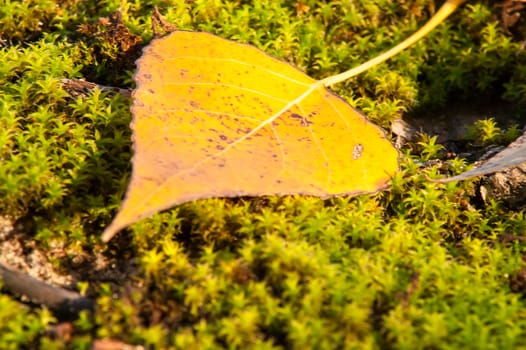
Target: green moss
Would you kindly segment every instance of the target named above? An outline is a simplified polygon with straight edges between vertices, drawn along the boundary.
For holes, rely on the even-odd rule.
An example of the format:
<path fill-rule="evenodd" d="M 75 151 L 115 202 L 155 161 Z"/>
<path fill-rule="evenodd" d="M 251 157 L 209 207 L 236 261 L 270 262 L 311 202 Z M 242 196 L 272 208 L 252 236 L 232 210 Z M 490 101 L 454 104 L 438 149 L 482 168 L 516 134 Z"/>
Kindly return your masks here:
<path fill-rule="evenodd" d="M 508 144 L 521 135 L 521 131 L 518 125 L 513 125 L 504 131 L 499 127 L 493 118 L 489 118 L 485 119 L 482 119 L 476 122 L 467 129 L 466 139 L 471 140 L 476 146 L 485 146 L 499 144 Z"/>
<path fill-rule="evenodd" d="M 43 333 L 48 325 L 52 324 L 56 321 L 49 311 L 44 309 L 31 311 L 15 302 L 5 295 L 0 295 L 0 347 L 3 349 L 19 349 L 25 347 L 33 347 L 39 343 L 39 338 Z"/>
<path fill-rule="evenodd" d="M 68 1 L 66 7 L 43 1 L 4 1 L 0 16 L 0 32 L 7 33 L 0 49 L 0 213 L 18 220 L 30 220 L 38 247 L 48 252 L 58 269 L 66 269 L 75 256 L 104 254 L 116 267 L 130 262 L 125 285 L 95 280 L 80 284 L 98 299 L 95 315 L 81 314 L 70 342 L 62 346 L 87 349 L 94 338 L 109 337 L 151 348 L 256 348 L 260 349 L 311 348 L 513 348 L 521 346 L 526 332 L 524 286 L 519 283 L 525 245 L 522 239 L 502 244 L 500 234 L 525 235 L 526 219 L 523 212 L 508 211 L 494 201 L 479 209 L 472 201 L 475 181 L 435 185 L 427 179 L 438 177 L 442 170 L 438 166 L 423 168 L 420 164 L 440 156 L 441 147 L 434 137 L 425 136 L 402 151 L 402 169 L 390 189 L 377 195 L 325 200 L 298 196 L 202 200 L 188 203 L 135 224 L 107 248 L 97 240 L 120 204 L 130 173 L 129 99 L 96 91 L 73 99 L 61 87 L 60 78 L 81 78 L 90 71 L 98 84 L 110 80 L 131 89 L 129 66 L 110 73 L 118 44 L 79 34 L 76 29 L 120 9 L 124 25 L 147 42 L 152 37 L 150 15 L 154 5 L 181 29 L 209 31 L 238 41 L 250 43 L 292 63 L 318 79 L 355 66 L 400 42 L 428 19 L 433 1 L 222 1 Z M 523 77 L 526 71 L 520 40 L 506 35 L 494 18 L 488 1 L 470 2 L 422 42 L 389 61 L 334 89 L 385 128 L 402 113 L 480 98 L 505 98 L 520 107 L 526 101 Z M 61 344 L 44 330 L 55 321 L 46 310 L 25 307 L 6 295 L 0 295 L 0 348 L 61 348 Z M 517 135 L 517 127 L 503 132 L 492 120 L 477 122 L 471 134 L 476 146 L 508 141 Z M 449 171 L 457 174 L 468 166 L 463 159 L 450 160 Z M 55 246 L 63 246 L 66 252 L 56 253 Z"/>

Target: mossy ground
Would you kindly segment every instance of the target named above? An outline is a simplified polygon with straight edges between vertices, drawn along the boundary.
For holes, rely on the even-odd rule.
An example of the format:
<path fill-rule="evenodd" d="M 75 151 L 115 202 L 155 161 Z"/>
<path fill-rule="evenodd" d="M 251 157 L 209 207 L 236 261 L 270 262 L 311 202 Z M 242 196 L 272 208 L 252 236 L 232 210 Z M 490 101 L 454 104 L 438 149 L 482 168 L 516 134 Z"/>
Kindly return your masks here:
<path fill-rule="evenodd" d="M 180 206 L 133 225 L 107 247 L 98 240 L 102 229 L 110 222 L 121 201 L 130 173 L 130 99 L 98 91 L 72 98 L 61 87 L 61 78 L 85 78 L 96 83 L 132 89 L 133 64 L 115 64 L 123 48 L 105 39 L 103 23 L 86 35 L 86 26 L 121 9 L 123 24 L 147 43 L 152 37 L 150 18 L 155 4 L 170 22 L 182 29 L 201 30 L 257 46 L 298 66 L 313 77 L 322 78 L 358 64 L 395 45 L 423 24 L 436 4 L 426 0 L 399 1 L 377 0 L 345 1 L 154 1 L 6 0 L 0 6 L 0 214 L 17 223 L 18 229 L 7 238 L 31 241 L 31 247 L 44 251 L 55 270 L 75 274 L 79 286 L 98 301 L 95 315 L 81 314 L 70 335 L 57 338 L 47 330 L 58 321 L 48 310 L 28 307 L 6 294 L 0 295 L 0 348 L 89 348 L 93 339 L 110 338 L 158 349 L 270 348 L 317 349 L 355 348 L 432 349 L 506 349 L 523 347 L 526 334 L 526 281 L 524 270 L 526 219 L 523 211 L 509 209 L 494 201 L 478 207 L 473 199 L 476 180 L 441 185 L 428 181 L 441 171 L 436 167 L 421 168 L 420 163 L 438 157 L 440 146 L 428 137 L 401 150 L 401 172 L 394 178 L 392 188 L 376 195 L 324 200 L 297 196 L 200 200 Z M 471 1 L 421 43 L 389 61 L 334 89 L 386 129 L 396 117 L 457 103 L 471 103 L 478 100 L 503 100 L 518 107 L 526 105 L 526 57 L 519 38 L 512 33 L 523 24 L 504 30 L 492 1 Z M 473 129 L 481 145 L 510 136 L 484 122 Z M 451 173 L 462 171 L 467 162 L 457 158 L 448 161 Z M 498 238 L 504 234 L 522 238 L 504 242 Z M 118 279 L 111 270 L 125 271 Z"/>

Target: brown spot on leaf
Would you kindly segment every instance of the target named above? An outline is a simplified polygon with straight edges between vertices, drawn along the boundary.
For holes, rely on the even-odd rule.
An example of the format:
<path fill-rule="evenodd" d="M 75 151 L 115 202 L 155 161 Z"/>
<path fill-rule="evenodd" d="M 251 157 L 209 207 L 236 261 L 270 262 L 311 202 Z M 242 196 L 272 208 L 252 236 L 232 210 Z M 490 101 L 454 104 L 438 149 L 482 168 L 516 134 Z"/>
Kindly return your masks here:
<path fill-rule="evenodd" d="M 301 126 L 307 126 L 313 124 L 313 123 L 308 120 L 304 117 L 296 113 L 292 113 L 290 116 L 291 118 L 298 119 L 300 122 Z"/>
<path fill-rule="evenodd" d="M 352 156 L 353 160 L 356 160 L 360 158 L 363 152 L 364 148 L 365 147 L 361 144 L 357 144 L 353 147 Z"/>

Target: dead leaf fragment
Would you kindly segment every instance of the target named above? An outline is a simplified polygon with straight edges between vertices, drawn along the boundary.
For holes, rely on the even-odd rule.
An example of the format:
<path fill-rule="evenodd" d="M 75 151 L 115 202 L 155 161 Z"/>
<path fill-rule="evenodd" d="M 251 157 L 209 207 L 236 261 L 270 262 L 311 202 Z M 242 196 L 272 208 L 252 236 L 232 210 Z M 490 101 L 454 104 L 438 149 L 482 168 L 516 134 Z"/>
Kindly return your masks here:
<path fill-rule="evenodd" d="M 133 93 L 132 122 L 134 150 L 132 177 L 121 210 L 102 236 L 105 242 L 124 227 L 145 217 L 178 204 L 200 198 L 219 197 L 301 194 L 324 197 L 375 192 L 388 186 L 390 178 L 398 169 L 398 153 L 385 136 L 384 132 L 323 85 L 290 65 L 267 55 L 259 49 L 220 38 L 209 33 L 177 31 L 161 39 L 154 40 L 143 52 L 135 77 L 137 88 Z"/>
<path fill-rule="evenodd" d="M 502 26 L 506 33 L 511 34 L 511 29 L 518 23 L 521 18 L 521 13 L 526 7 L 526 1 L 522 0 L 507 0 L 500 3 L 495 6 L 502 8 L 501 9 L 501 15 L 500 17 Z"/>
<path fill-rule="evenodd" d="M 93 341 L 93 342 L 90 349 L 93 350 L 144 350 L 144 347 L 139 345 L 137 346 L 127 344 L 122 342 L 118 340 L 110 339 L 97 339 Z"/>
<path fill-rule="evenodd" d="M 482 165 L 478 167 L 453 177 L 436 180 L 438 182 L 445 183 L 447 182 L 465 180 L 477 176 L 494 173 L 503 169 L 518 165 L 522 163 L 526 162 L 526 132 L 505 149 L 494 156 Z"/>

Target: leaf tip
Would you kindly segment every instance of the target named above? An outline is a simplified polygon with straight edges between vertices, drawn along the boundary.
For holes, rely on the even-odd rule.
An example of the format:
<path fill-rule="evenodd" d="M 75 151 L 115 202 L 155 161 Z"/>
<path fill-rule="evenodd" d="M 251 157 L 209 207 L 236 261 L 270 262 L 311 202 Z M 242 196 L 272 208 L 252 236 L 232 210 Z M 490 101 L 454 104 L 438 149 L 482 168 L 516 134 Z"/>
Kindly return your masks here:
<path fill-rule="evenodd" d="M 117 226 L 114 221 L 105 229 L 101 236 L 101 240 L 105 243 L 108 243 L 122 228 L 121 226 Z"/>

